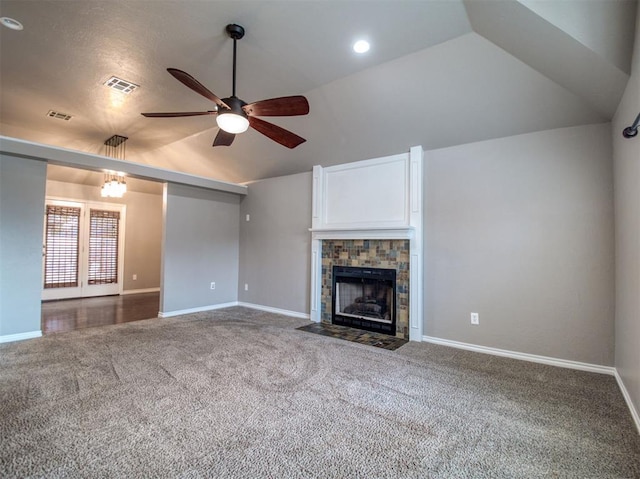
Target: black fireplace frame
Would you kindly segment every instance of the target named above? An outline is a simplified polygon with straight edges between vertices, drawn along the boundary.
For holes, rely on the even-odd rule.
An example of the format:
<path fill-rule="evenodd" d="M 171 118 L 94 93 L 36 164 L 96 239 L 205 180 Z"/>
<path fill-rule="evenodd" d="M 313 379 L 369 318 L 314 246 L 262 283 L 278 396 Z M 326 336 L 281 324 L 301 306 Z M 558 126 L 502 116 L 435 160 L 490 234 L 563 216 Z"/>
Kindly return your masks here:
<path fill-rule="evenodd" d="M 338 266 L 334 265 L 332 271 L 332 306 L 331 314 L 332 324 L 336 324 L 379 333 L 395 336 L 396 332 L 397 310 L 397 301 L 396 270 L 379 268 Z M 336 313 L 336 282 L 371 284 L 378 282 L 384 282 L 393 289 L 392 294 L 392 304 L 389 308 L 391 318 L 391 322 L 383 322 L 361 317 L 354 317 L 342 315 Z"/>

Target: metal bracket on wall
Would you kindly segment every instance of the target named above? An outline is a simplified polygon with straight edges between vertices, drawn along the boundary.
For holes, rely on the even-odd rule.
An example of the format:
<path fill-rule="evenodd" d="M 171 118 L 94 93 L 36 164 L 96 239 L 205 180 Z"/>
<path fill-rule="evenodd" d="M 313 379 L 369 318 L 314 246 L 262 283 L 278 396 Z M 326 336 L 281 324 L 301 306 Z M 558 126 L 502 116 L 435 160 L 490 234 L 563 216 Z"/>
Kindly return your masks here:
<path fill-rule="evenodd" d="M 638 133 L 638 129 L 640 122 L 640 113 L 639 113 L 632 125 L 623 129 L 622 135 L 626 138 L 630 138 L 635 137 Z"/>

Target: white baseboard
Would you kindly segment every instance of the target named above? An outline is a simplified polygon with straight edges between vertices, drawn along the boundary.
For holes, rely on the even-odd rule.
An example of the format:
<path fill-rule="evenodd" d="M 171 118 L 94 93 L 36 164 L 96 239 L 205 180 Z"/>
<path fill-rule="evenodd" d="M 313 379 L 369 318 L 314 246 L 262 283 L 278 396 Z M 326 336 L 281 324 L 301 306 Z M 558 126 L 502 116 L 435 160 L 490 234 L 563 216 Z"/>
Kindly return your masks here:
<path fill-rule="evenodd" d="M 161 288 L 157 287 L 155 288 L 138 289 L 126 290 L 122 291 L 121 295 L 139 294 L 146 293 L 159 292 Z"/>
<path fill-rule="evenodd" d="M 225 303 L 181 310 L 166 312 L 158 312 L 158 318 L 166 318 L 175 316 L 220 309 L 237 306 L 241 306 L 249 308 L 297 318 L 304 319 L 310 319 L 310 315 L 308 314 L 255 304 L 242 302 L 230 302 Z"/>
<path fill-rule="evenodd" d="M 605 366 L 555 358 L 495 348 L 482 346 L 450 340 L 443 339 L 427 336 L 423 336 L 423 341 L 477 352 L 516 359 L 572 369 L 611 375 L 615 375 L 616 371 L 614 367 Z"/>
<path fill-rule="evenodd" d="M 639 434 L 640 434 L 640 415 L 634 405 L 632 401 L 631 397 L 626 388 L 622 379 L 616 369 L 615 373 L 615 377 L 618 384 L 629 409 Z"/>
<path fill-rule="evenodd" d="M 249 308 L 283 315 L 303 319 L 310 320 L 310 315 L 306 313 L 302 313 L 283 309 L 243 302 L 237 302 L 238 306 L 241 306 Z"/>
<path fill-rule="evenodd" d="M 615 377 L 627 405 L 629 409 L 638 432 L 640 435 L 640 415 L 632 401 L 631 397 L 615 367 L 611 367 L 554 358 L 482 346 L 450 340 L 443 339 L 427 336 L 423 336 L 423 341 L 446 346 L 483 353 L 527 361 L 572 369 L 611 375 Z"/>
<path fill-rule="evenodd" d="M 237 302 L 228 302 L 219 304 L 187 309 L 165 312 L 159 312 L 158 315 L 159 318 L 165 318 L 182 315 L 194 313 L 214 310 L 237 306 L 240 304 Z"/>
<path fill-rule="evenodd" d="M 12 342 L 17 341 L 29 339 L 37 338 L 42 336 L 42 331 L 40 330 L 34 331 L 0 336 L 0 343 Z"/>

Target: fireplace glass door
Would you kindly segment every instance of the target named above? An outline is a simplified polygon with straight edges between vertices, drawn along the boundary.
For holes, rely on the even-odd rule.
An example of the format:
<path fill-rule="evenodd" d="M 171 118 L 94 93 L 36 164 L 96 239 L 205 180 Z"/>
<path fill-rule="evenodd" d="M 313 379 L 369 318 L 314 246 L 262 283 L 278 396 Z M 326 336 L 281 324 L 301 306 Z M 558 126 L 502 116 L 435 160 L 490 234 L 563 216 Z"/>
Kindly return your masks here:
<path fill-rule="evenodd" d="M 396 271 L 388 269 L 350 267 L 333 266 L 332 323 L 378 332 L 395 335 L 395 321 Z"/>

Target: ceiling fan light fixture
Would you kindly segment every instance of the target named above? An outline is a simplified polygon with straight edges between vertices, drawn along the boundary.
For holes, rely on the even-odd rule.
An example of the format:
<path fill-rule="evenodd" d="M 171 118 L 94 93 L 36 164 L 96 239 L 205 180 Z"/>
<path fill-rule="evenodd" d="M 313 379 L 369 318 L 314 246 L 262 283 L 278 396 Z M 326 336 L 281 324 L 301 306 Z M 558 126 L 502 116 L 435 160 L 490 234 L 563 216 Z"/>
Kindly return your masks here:
<path fill-rule="evenodd" d="M 243 101 L 233 95 L 232 97 L 223 99 L 224 103 L 229 106 L 229 109 L 221 108 L 218 109 L 218 114 L 216 118 L 216 122 L 220 128 L 228 133 L 237 134 L 245 132 L 249 126 L 249 122 L 246 114 L 242 108 L 245 104 Z"/>
<path fill-rule="evenodd" d="M 216 120 L 217 123 L 220 128 L 228 133 L 237 134 L 245 132 L 249 128 L 249 123 L 248 119 L 244 116 L 235 113 L 231 111 L 219 111 Z"/>

